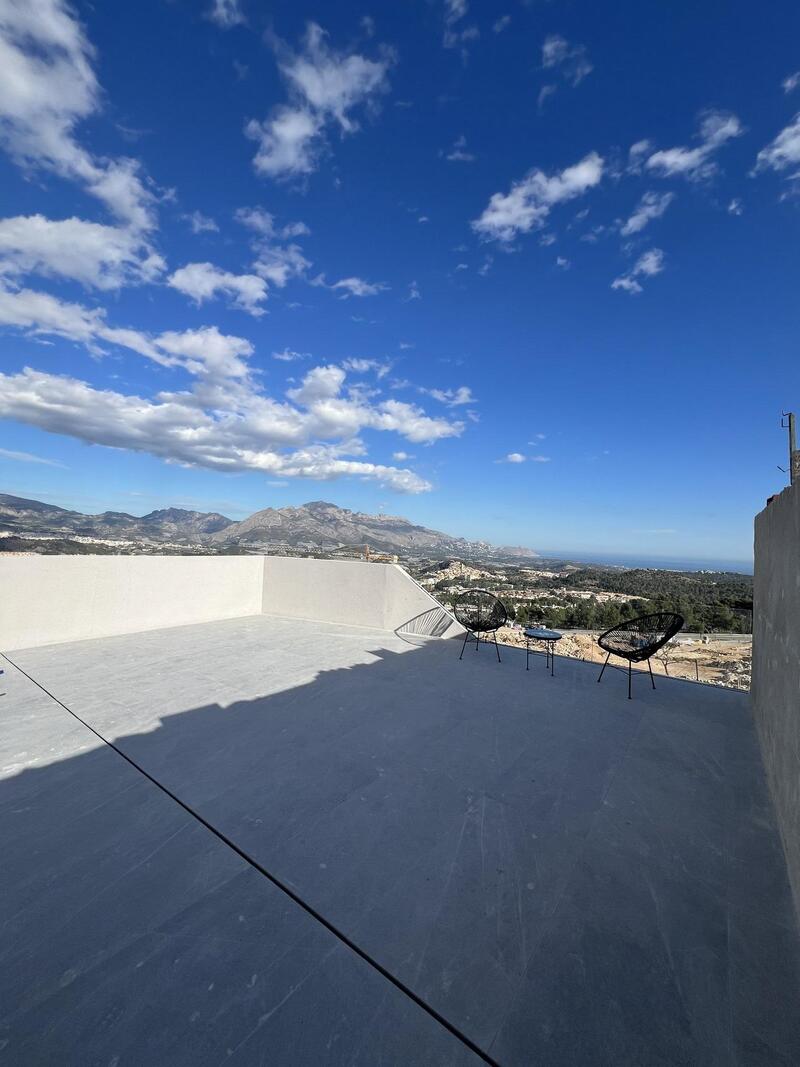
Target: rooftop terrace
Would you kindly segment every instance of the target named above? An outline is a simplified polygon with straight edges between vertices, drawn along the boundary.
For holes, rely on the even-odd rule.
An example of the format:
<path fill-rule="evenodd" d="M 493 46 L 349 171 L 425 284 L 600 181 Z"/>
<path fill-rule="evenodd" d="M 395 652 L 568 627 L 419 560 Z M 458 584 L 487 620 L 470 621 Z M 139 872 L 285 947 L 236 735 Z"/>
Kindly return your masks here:
<path fill-rule="evenodd" d="M 0 960 L 0 1047 L 8 1062 L 30 1064 L 478 1064 L 796 1064 L 800 1058 L 800 946 L 785 864 L 746 695 L 673 679 L 639 689 L 628 703 L 624 677 L 559 657 L 552 679 L 538 659 L 526 674 L 523 651 L 468 650 L 459 663 L 460 642 L 415 636 L 413 629 L 282 617 L 265 613 L 16 650 L 4 657 L 0 797 L 0 902 L 4 932 Z"/>

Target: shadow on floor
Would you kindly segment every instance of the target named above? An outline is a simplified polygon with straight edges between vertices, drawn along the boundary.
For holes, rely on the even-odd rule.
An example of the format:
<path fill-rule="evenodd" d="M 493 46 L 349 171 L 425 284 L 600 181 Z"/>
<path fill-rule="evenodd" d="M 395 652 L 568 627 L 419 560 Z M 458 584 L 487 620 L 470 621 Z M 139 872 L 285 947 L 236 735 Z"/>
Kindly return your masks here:
<path fill-rule="evenodd" d="M 793 1009 L 800 986 L 800 958 L 785 871 L 749 717 L 737 697 L 677 683 L 633 705 L 596 685 L 594 668 L 564 660 L 555 679 L 525 676 L 523 654 L 499 665 L 482 652 L 457 660 L 459 641 L 356 648 L 346 666 L 309 672 L 298 650 L 268 646 L 257 628 L 218 630 L 251 666 L 246 679 L 187 629 L 11 655 L 50 691 L 323 915 L 503 1064 L 798 1062 L 800 1027 Z M 446 1047 L 414 1017 L 401 1024 L 367 980 L 332 975 L 327 959 L 338 952 L 312 926 L 286 934 L 291 908 L 275 889 L 266 908 L 258 876 L 56 704 L 48 703 L 20 727 L 21 748 L 51 762 L 0 782 L 8 952 L 1 989 L 8 1040 L 41 1041 L 46 1033 L 99 1042 L 105 1056 L 122 1039 L 147 1042 L 156 1025 L 201 1062 L 215 1062 L 255 1027 L 239 1056 L 294 1046 L 316 1012 L 327 1041 L 342 1027 L 342 1062 L 355 1062 L 353 1048 L 377 1051 L 329 989 L 337 983 L 366 1005 L 352 1010 L 379 1032 L 395 1032 L 398 1063 L 462 1062 L 463 1048 Z M 323 958 L 305 995 L 292 993 L 283 1009 L 256 980 L 250 990 L 217 974 L 238 973 L 256 951 L 281 961 L 299 969 L 283 979 L 290 991 L 308 981 L 309 960 Z M 226 988 L 210 1017 L 197 978 Z M 180 966 L 186 994 L 176 995 L 171 968 Z M 146 981 L 134 984 L 140 955 Z"/>

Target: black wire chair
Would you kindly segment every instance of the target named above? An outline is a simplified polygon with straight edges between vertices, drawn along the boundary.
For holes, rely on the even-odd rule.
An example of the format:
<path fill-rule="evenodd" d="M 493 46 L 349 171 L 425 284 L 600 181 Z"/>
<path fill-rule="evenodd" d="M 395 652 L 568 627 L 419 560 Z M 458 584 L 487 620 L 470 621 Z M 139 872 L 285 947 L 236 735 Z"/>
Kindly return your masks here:
<path fill-rule="evenodd" d="M 628 699 L 632 698 L 631 691 L 632 663 L 647 661 L 653 690 L 655 686 L 650 658 L 682 629 L 685 619 L 677 613 L 656 613 L 629 620 L 611 628 L 599 636 L 598 645 L 608 653 L 597 681 L 600 682 L 611 655 L 616 655 L 628 661 Z"/>
<path fill-rule="evenodd" d="M 489 641 L 488 634 L 493 635 L 498 661 L 500 657 L 496 634 L 497 629 L 508 621 L 508 613 L 502 602 L 487 590 L 481 589 L 473 589 L 460 594 L 453 603 L 453 611 L 457 620 L 465 629 L 465 636 L 459 660 L 461 660 L 468 638 L 475 637 L 477 651 L 482 634 L 487 635 L 484 640 Z"/>

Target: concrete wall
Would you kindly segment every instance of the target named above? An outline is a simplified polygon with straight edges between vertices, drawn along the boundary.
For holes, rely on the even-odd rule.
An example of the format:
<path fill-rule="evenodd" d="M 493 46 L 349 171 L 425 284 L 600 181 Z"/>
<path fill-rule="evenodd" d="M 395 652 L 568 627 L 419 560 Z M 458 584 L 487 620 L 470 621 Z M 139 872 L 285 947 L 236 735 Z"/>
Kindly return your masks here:
<path fill-rule="evenodd" d="M 392 564 L 366 563 L 357 561 L 336 561 L 270 556 L 264 559 L 264 588 L 263 611 L 271 614 L 389 630 L 401 630 L 421 634 L 431 630 L 437 636 L 451 636 L 459 629 L 451 616 L 399 566 Z"/>
<path fill-rule="evenodd" d="M 9 556 L 0 557 L 0 649 L 8 650 L 249 615 L 262 612 L 263 556 L 202 557 L 156 556 Z"/>
<path fill-rule="evenodd" d="M 264 613 L 432 636 L 452 636 L 460 629 L 450 615 L 399 566 L 357 562 L 257 556 L 6 556 L 0 556 L 0 650 L 10 650 Z"/>
<path fill-rule="evenodd" d="M 800 917 L 800 483 L 777 496 L 757 517 L 755 524 L 755 555 L 752 701 L 765 766 L 776 809 L 797 909 Z"/>

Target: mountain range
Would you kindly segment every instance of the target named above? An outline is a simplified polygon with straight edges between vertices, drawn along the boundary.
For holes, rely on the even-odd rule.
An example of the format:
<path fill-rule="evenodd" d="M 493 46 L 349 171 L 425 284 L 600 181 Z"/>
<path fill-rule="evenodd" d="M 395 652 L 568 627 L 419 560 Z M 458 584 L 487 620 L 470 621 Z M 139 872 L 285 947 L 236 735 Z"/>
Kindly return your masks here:
<path fill-rule="evenodd" d="M 122 512 L 105 512 L 95 515 L 87 515 L 38 501 L 0 493 L 0 531 L 12 535 L 62 538 L 79 536 L 101 540 L 200 545 L 224 551 L 226 547 L 239 547 L 256 551 L 263 545 L 283 545 L 293 548 L 332 550 L 346 546 L 369 545 L 370 549 L 384 552 L 466 556 L 491 554 L 534 557 L 537 553 L 525 548 L 494 548 L 486 542 L 472 541 L 417 525 L 402 517 L 354 512 L 323 501 L 313 501 L 298 507 L 265 508 L 239 523 L 215 512 L 208 513 L 175 508 L 158 510 L 139 517 Z"/>

